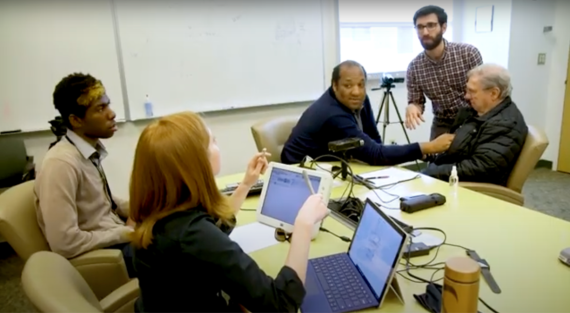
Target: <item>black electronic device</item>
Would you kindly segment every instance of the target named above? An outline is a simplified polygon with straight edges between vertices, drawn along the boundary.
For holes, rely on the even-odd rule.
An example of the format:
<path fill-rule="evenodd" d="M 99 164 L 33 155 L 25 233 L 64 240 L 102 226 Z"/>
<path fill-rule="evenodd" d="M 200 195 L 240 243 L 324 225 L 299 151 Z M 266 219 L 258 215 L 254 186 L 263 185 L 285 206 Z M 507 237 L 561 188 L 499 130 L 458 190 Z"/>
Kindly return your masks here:
<path fill-rule="evenodd" d="M 400 198 L 400 207 L 401 211 L 408 213 L 412 213 L 437 206 L 445 204 L 446 200 L 445 196 L 437 193 L 431 194 L 425 194 L 414 196 L 408 197 L 404 197 Z"/>
<path fill-rule="evenodd" d="M 263 180 L 258 180 L 250 189 L 248 193 L 248 196 L 252 196 L 261 194 L 264 184 Z M 235 184 L 230 184 L 226 185 L 226 187 L 220 190 L 221 193 L 227 195 L 232 195 L 239 185 L 239 183 L 233 183 Z"/>
<path fill-rule="evenodd" d="M 404 250 L 404 257 L 406 258 L 410 258 L 422 256 L 429 255 L 430 251 L 432 248 L 426 245 L 425 243 L 421 242 L 416 242 L 418 243 L 413 243 L 406 246 Z"/>
<path fill-rule="evenodd" d="M 346 138 L 348 139 L 344 139 L 333 141 L 328 143 L 328 149 L 332 152 L 336 153 L 339 152 L 343 152 L 352 149 L 360 147 L 364 145 L 364 140 L 360 138 Z"/>
<path fill-rule="evenodd" d="M 332 213 L 339 217 L 343 219 L 347 222 L 354 227 L 356 227 L 360 219 L 360 218 L 364 204 L 361 200 L 357 198 L 350 197 L 345 200 L 335 200 L 333 199 L 329 200 L 328 208 L 330 209 Z M 414 231 L 413 226 L 407 224 L 401 221 L 396 218 L 390 216 L 391 218 L 402 230 L 411 235 Z M 380 207 L 381 207 L 381 204 L 375 203 Z"/>

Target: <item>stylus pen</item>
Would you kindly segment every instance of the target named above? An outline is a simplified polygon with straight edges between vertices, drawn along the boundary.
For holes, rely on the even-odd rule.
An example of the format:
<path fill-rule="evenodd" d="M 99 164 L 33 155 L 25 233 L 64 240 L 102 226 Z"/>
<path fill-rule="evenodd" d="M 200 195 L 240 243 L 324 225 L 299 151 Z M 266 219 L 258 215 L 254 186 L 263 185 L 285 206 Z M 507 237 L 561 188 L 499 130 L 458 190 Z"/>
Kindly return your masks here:
<path fill-rule="evenodd" d="M 309 189 L 311 193 L 312 196 L 313 194 L 314 196 L 315 192 L 310 182 L 307 172 L 304 170 L 302 171 L 305 182 Z"/>
<path fill-rule="evenodd" d="M 367 180 L 371 180 L 382 179 L 386 179 L 390 177 L 388 176 L 377 176 L 375 177 L 369 177 L 365 179 Z"/>

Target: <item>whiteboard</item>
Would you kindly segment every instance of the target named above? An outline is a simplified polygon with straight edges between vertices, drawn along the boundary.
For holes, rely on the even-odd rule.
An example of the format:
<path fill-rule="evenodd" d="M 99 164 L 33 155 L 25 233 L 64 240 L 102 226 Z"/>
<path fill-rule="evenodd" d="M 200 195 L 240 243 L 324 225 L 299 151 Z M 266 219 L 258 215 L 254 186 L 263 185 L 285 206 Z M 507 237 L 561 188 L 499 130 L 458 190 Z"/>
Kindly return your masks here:
<path fill-rule="evenodd" d="M 155 116 L 187 110 L 204 112 L 255 106 L 316 100 L 325 89 L 323 57 L 323 38 L 321 0 L 280 0 L 276 1 L 258 0 L 138 0 L 116 0 L 115 4 L 124 68 L 130 115 L 133 120 L 145 118 L 144 104 L 146 94 L 151 99 Z"/>
<path fill-rule="evenodd" d="M 112 5 L 110 0 L 52 0 L 48 1 L 0 1 L 0 131 L 20 130 L 24 132 L 50 129 L 48 121 L 60 114 L 54 108 L 52 94 L 57 83 L 64 77 L 74 72 L 89 73 L 102 81 L 105 85 L 118 119 L 124 119 L 124 109 L 113 23 Z"/>

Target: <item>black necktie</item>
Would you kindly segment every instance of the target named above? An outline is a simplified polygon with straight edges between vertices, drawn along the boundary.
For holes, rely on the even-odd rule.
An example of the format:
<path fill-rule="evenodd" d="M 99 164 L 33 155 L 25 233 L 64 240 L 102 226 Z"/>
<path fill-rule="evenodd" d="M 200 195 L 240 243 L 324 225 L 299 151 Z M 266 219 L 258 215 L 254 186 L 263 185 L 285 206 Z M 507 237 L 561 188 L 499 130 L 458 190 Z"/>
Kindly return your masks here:
<path fill-rule="evenodd" d="M 101 164 L 100 155 L 97 151 L 92 156 L 91 161 L 92 163 L 96 168 L 103 182 L 105 189 L 106 195 L 110 201 L 114 212 L 117 208 L 117 206 L 112 197 L 111 191 L 105 174 L 103 168 Z"/>

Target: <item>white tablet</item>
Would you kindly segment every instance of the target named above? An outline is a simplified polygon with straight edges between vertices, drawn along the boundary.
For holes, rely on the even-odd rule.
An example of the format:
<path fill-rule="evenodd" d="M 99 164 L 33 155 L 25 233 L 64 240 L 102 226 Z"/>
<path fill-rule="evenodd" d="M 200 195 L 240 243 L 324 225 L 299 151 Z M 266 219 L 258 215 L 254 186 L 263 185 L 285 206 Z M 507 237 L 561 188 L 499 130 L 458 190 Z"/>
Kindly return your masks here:
<path fill-rule="evenodd" d="M 261 223 L 277 228 L 281 228 L 287 232 L 291 233 L 298 212 L 306 200 L 311 195 L 311 191 L 304 178 L 303 172 L 306 172 L 313 189 L 315 193 L 322 195 L 324 202 L 328 203 L 333 183 L 333 179 L 330 173 L 322 171 L 317 171 L 279 163 L 271 162 L 264 176 L 264 184 L 257 209 L 257 220 Z M 317 235 L 321 223 L 317 223 L 313 232 L 313 239 Z"/>

